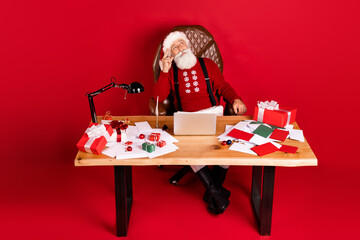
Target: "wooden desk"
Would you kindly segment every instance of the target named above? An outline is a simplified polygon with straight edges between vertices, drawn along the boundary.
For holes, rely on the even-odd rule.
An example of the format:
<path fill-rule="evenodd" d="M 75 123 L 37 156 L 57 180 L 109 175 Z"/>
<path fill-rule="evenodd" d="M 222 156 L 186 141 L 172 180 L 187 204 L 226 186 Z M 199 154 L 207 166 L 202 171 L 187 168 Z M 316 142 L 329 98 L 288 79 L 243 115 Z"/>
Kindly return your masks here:
<path fill-rule="evenodd" d="M 117 236 L 126 236 L 129 220 L 132 202 L 132 171 L 131 166 L 172 165 L 230 165 L 253 166 L 252 181 L 251 198 L 254 214 L 259 226 L 260 235 L 270 235 L 275 171 L 276 166 L 288 167 L 311 166 L 317 166 L 317 159 L 306 140 L 304 143 L 288 139 L 283 144 L 299 147 L 297 154 L 288 154 L 280 151 L 261 157 L 247 154 L 235 151 L 228 150 L 229 146 L 222 146 L 216 137 L 224 132 L 226 124 L 233 125 L 242 120 L 252 119 L 250 116 L 222 116 L 217 118 L 217 125 L 216 136 L 175 136 L 180 141 L 175 144 L 180 148 L 176 151 L 153 159 L 145 158 L 117 160 L 104 155 L 96 155 L 78 151 L 75 161 L 75 166 L 114 166 L 115 186 L 116 216 Z M 114 117 L 115 120 L 122 120 L 129 118 L 131 126 L 134 122 L 147 121 L 155 129 L 156 116 L 124 116 L 122 117 Z M 173 116 L 161 116 L 159 119 L 159 128 L 165 124 L 169 127 L 169 133 L 173 133 Z M 294 128 L 299 129 L 297 123 L 294 123 Z M 100 116 L 98 120 L 100 123 Z"/>

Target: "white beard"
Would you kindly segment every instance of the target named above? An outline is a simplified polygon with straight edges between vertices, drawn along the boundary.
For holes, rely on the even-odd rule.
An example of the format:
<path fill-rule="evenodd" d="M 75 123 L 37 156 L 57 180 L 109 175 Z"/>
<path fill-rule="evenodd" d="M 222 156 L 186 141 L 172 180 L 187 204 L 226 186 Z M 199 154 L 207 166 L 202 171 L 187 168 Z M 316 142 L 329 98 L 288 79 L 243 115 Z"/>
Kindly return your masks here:
<path fill-rule="evenodd" d="M 197 58 L 196 57 L 192 52 L 190 48 L 188 48 L 177 54 L 174 58 L 174 60 L 178 68 L 182 70 L 187 69 L 189 69 L 195 66 L 197 62 Z"/>

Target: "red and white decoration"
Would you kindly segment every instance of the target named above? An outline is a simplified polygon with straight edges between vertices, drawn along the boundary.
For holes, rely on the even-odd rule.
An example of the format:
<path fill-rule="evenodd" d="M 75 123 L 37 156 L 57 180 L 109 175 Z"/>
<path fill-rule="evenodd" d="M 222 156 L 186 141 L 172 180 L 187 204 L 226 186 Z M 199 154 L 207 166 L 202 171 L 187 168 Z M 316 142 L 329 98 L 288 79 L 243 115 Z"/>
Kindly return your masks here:
<path fill-rule="evenodd" d="M 111 126 L 102 124 L 92 123 L 81 138 L 77 144 L 78 150 L 99 155 L 101 153 L 110 137 L 113 133 L 113 130 Z"/>
<path fill-rule="evenodd" d="M 284 127 L 294 122 L 295 122 L 297 109 L 295 108 L 288 108 L 282 107 L 280 108 L 278 103 L 277 102 L 272 100 L 271 102 L 267 101 L 263 102 L 259 101 L 257 105 L 255 107 L 253 119 L 260 122 L 268 123 L 268 124 L 280 127 Z"/>
<path fill-rule="evenodd" d="M 196 70 L 192 70 L 191 73 L 192 74 L 191 79 L 193 80 L 192 84 L 189 81 L 190 78 L 187 76 L 189 75 L 187 71 L 184 71 L 183 74 L 184 79 L 185 83 L 185 93 L 189 93 L 188 94 L 192 92 L 192 90 L 196 93 L 198 93 L 200 90 L 199 86 L 198 88 L 199 82 L 197 81 L 198 77 L 196 74 L 197 73 Z M 191 88 L 192 85 L 194 88 Z"/>

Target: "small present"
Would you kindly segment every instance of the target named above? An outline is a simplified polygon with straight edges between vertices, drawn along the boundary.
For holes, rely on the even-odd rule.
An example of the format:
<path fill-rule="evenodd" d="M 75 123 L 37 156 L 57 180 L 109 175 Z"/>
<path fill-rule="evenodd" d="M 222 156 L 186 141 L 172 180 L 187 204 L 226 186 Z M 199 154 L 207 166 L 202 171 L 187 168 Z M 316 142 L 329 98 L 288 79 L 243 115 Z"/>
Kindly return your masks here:
<path fill-rule="evenodd" d="M 148 152 L 150 153 L 155 151 L 155 145 L 153 144 L 151 144 L 147 142 L 146 142 L 142 144 L 142 148 L 143 150 Z"/>
<path fill-rule="evenodd" d="M 279 107 L 279 104 L 275 101 L 272 100 L 270 103 L 269 101 L 263 102 L 258 102 L 257 106 L 255 106 L 254 114 L 253 119 L 257 121 L 263 122 L 268 124 L 280 127 L 284 127 L 290 124 L 291 123 L 295 122 L 297 109 L 293 108 Z"/>
<path fill-rule="evenodd" d="M 157 141 L 157 146 L 160 147 L 160 148 L 165 146 L 166 145 L 166 141 L 162 140 L 161 139 L 158 143 Z"/>
<path fill-rule="evenodd" d="M 122 143 L 127 142 L 127 138 L 126 131 L 124 130 L 120 130 L 121 140 L 121 142 L 124 142 Z"/>
<path fill-rule="evenodd" d="M 151 133 L 150 137 L 149 135 L 149 140 L 152 141 L 159 141 L 160 139 L 161 134 L 159 133 Z"/>
<path fill-rule="evenodd" d="M 113 133 L 113 129 L 110 126 L 101 124 L 94 123 L 93 122 L 85 132 L 77 144 L 78 149 L 81 151 L 87 152 L 100 155 L 110 137 Z"/>
<path fill-rule="evenodd" d="M 116 129 L 117 135 L 117 142 L 126 142 L 127 140 L 126 131 L 124 130 L 122 130 L 118 128 Z"/>

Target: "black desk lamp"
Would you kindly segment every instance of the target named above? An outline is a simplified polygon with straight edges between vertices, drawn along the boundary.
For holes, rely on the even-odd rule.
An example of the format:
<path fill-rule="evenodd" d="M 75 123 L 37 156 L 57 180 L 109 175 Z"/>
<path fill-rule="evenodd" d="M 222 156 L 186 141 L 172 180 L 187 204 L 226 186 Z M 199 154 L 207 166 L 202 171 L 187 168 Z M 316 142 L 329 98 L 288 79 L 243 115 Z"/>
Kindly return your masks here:
<path fill-rule="evenodd" d="M 98 95 L 109 89 L 114 87 L 118 88 L 122 88 L 128 91 L 126 92 L 130 94 L 136 93 L 140 93 L 144 91 L 144 88 L 142 84 L 138 82 L 134 82 L 128 85 L 126 84 L 118 84 L 117 85 L 116 80 L 113 76 L 111 79 L 111 83 L 100 89 L 96 91 L 92 92 L 87 92 L 85 95 L 88 97 L 90 109 L 91 112 L 92 122 L 97 123 L 97 118 L 94 104 L 93 99 L 93 97 Z M 126 99 L 126 94 L 125 97 Z"/>

